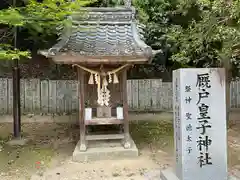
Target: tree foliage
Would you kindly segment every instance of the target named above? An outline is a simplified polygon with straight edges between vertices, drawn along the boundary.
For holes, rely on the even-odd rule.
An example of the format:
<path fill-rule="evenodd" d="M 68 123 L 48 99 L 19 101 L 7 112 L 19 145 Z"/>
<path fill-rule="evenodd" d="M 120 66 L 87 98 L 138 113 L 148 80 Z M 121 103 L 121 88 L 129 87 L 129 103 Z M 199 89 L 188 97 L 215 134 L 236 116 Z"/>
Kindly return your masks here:
<path fill-rule="evenodd" d="M 167 54 L 167 59 L 181 64 L 186 66 L 205 67 L 211 67 L 222 66 L 227 63 L 233 63 L 235 68 L 239 65 L 240 31 L 239 27 L 240 19 L 240 0 L 135 0 L 135 4 L 137 5 L 142 22 L 146 24 L 146 38 L 149 44 L 154 48 L 159 48 L 163 50 L 163 54 Z M 159 63 L 163 60 L 159 58 L 155 61 Z"/>
<path fill-rule="evenodd" d="M 29 57 L 30 55 L 29 51 L 25 51 L 13 48 L 12 43 L 8 40 L 13 38 L 13 28 L 18 27 L 20 32 L 27 33 L 28 35 L 26 38 L 31 41 L 40 42 L 48 36 L 56 35 L 56 28 L 62 24 L 66 25 L 68 21 L 66 17 L 70 15 L 71 13 L 94 1 L 92 0 L 77 0 L 73 1 L 59 0 L 44 0 L 40 2 L 39 0 L 29 0 L 24 2 L 26 4 L 20 7 L 15 7 L 11 6 L 7 8 L 0 10 L 0 24 L 4 26 L 5 31 L 0 32 L 0 59 L 18 59 L 22 56 Z M 12 36 L 9 39 L 9 36 L 6 36 L 6 32 L 10 32 Z"/>
<path fill-rule="evenodd" d="M 223 66 L 227 63 L 231 63 L 233 72 L 237 75 L 240 67 L 239 54 L 239 42 L 240 0 L 133 0 L 133 3 L 137 9 L 137 17 L 145 26 L 145 41 L 155 49 L 161 49 L 163 53 L 159 53 L 154 60 L 154 68 L 158 69 L 160 65 L 165 64 L 173 69 L 182 66 L 187 67 L 191 66 L 198 67 L 210 67 Z M 42 3 L 37 0 L 25 0 L 25 4 L 16 8 L 11 7 L 0 10 L 0 24 L 4 24 L 3 28 L 0 28 L 0 59 L 13 59 L 22 56 L 28 56 L 31 54 L 27 50 L 32 50 L 32 48 L 46 48 L 49 42 L 56 39 L 56 29 L 59 25 L 68 23 L 66 17 L 79 8 L 94 2 L 94 6 L 109 6 L 122 5 L 123 1 L 119 0 L 78 0 L 74 1 L 56 0 L 42 0 Z M 12 46 L 13 32 L 12 27 L 19 27 L 20 50 L 15 50 Z"/>

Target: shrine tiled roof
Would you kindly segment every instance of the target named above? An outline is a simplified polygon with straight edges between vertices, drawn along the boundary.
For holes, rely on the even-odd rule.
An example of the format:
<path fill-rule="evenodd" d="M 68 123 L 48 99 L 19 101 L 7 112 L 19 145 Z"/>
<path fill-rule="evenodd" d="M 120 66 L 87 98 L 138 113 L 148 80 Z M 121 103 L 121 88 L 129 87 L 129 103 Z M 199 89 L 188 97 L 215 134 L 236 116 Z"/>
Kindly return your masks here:
<path fill-rule="evenodd" d="M 154 54 L 151 48 L 142 40 L 135 18 L 135 9 L 132 7 L 120 7 L 116 8 L 87 8 L 71 15 L 70 19 L 71 25 L 64 27 L 60 35 L 60 41 L 48 50 L 39 52 L 48 57 L 56 57 L 56 62 L 62 63 L 59 61 L 69 61 L 69 63 L 76 63 L 76 61 L 86 61 L 86 59 L 99 59 L 103 58 L 108 59 L 122 59 L 134 61 L 134 59 L 140 59 L 143 61 L 149 61 Z M 61 58 L 65 56 L 67 58 Z"/>

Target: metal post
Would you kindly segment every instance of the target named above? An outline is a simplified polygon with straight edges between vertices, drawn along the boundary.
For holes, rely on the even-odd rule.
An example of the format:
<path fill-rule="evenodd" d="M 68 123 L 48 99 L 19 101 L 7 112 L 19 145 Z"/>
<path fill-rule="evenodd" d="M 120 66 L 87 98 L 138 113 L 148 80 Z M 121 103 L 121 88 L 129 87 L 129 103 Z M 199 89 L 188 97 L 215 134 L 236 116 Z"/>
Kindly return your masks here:
<path fill-rule="evenodd" d="M 20 94 L 20 71 L 19 66 L 18 59 L 15 59 L 14 61 L 12 74 L 13 76 L 13 121 L 14 137 L 16 138 L 20 138 L 21 134 L 21 119 Z M 17 46 L 17 27 L 15 27 L 14 30 L 14 47 L 16 50 Z M 16 7 L 16 0 L 13 0 L 13 7 Z"/>

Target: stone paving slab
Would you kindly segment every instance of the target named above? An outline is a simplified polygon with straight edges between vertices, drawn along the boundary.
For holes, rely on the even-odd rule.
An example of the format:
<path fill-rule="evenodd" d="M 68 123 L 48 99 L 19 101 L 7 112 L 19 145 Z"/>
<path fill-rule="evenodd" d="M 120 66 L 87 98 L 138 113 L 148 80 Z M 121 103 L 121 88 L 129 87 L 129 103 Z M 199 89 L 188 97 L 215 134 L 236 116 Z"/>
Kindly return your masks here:
<path fill-rule="evenodd" d="M 6 143 L 9 145 L 12 146 L 22 146 L 26 145 L 29 141 L 29 139 L 21 138 L 13 138 L 15 139 L 12 139 Z"/>

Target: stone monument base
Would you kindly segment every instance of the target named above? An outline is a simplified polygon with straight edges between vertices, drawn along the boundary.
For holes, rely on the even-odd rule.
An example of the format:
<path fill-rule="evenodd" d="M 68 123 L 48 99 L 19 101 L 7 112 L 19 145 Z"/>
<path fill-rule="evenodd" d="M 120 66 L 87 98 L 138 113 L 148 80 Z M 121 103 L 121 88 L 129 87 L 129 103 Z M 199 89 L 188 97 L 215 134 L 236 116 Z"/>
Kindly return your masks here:
<path fill-rule="evenodd" d="M 138 150 L 133 140 L 131 139 L 130 138 L 131 146 L 129 149 L 125 149 L 122 144 L 120 140 L 97 141 L 89 141 L 88 147 L 86 151 L 84 152 L 80 151 L 79 146 L 80 148 L 80 143 L 78 142 L 73 153 L 72 159 L 76 162 L 85 162 L 89 161 L 106 160 L 122 159 L 129 158 L 134 158 L 138 157 Z"/>
<path fill-rule="evenodd" d="M 179 179 L 175 174 L 173 171 L 174 170 L 170 168 L 168 169 L 162 170 L 160 174 L 160 179 L 163 180 L 179 180 Z M 228 179 L 229 180 L 239 180 L 239 179 L 233 176 L 229 176 Z"/>
<path fill-rule="evenodd" d="M 178 178 L 173 171 L 174 170 L 170 168 L 168 169 L 162 170 L 160 174 L 160 176 L 161 180 L 180 180 Z"/>

